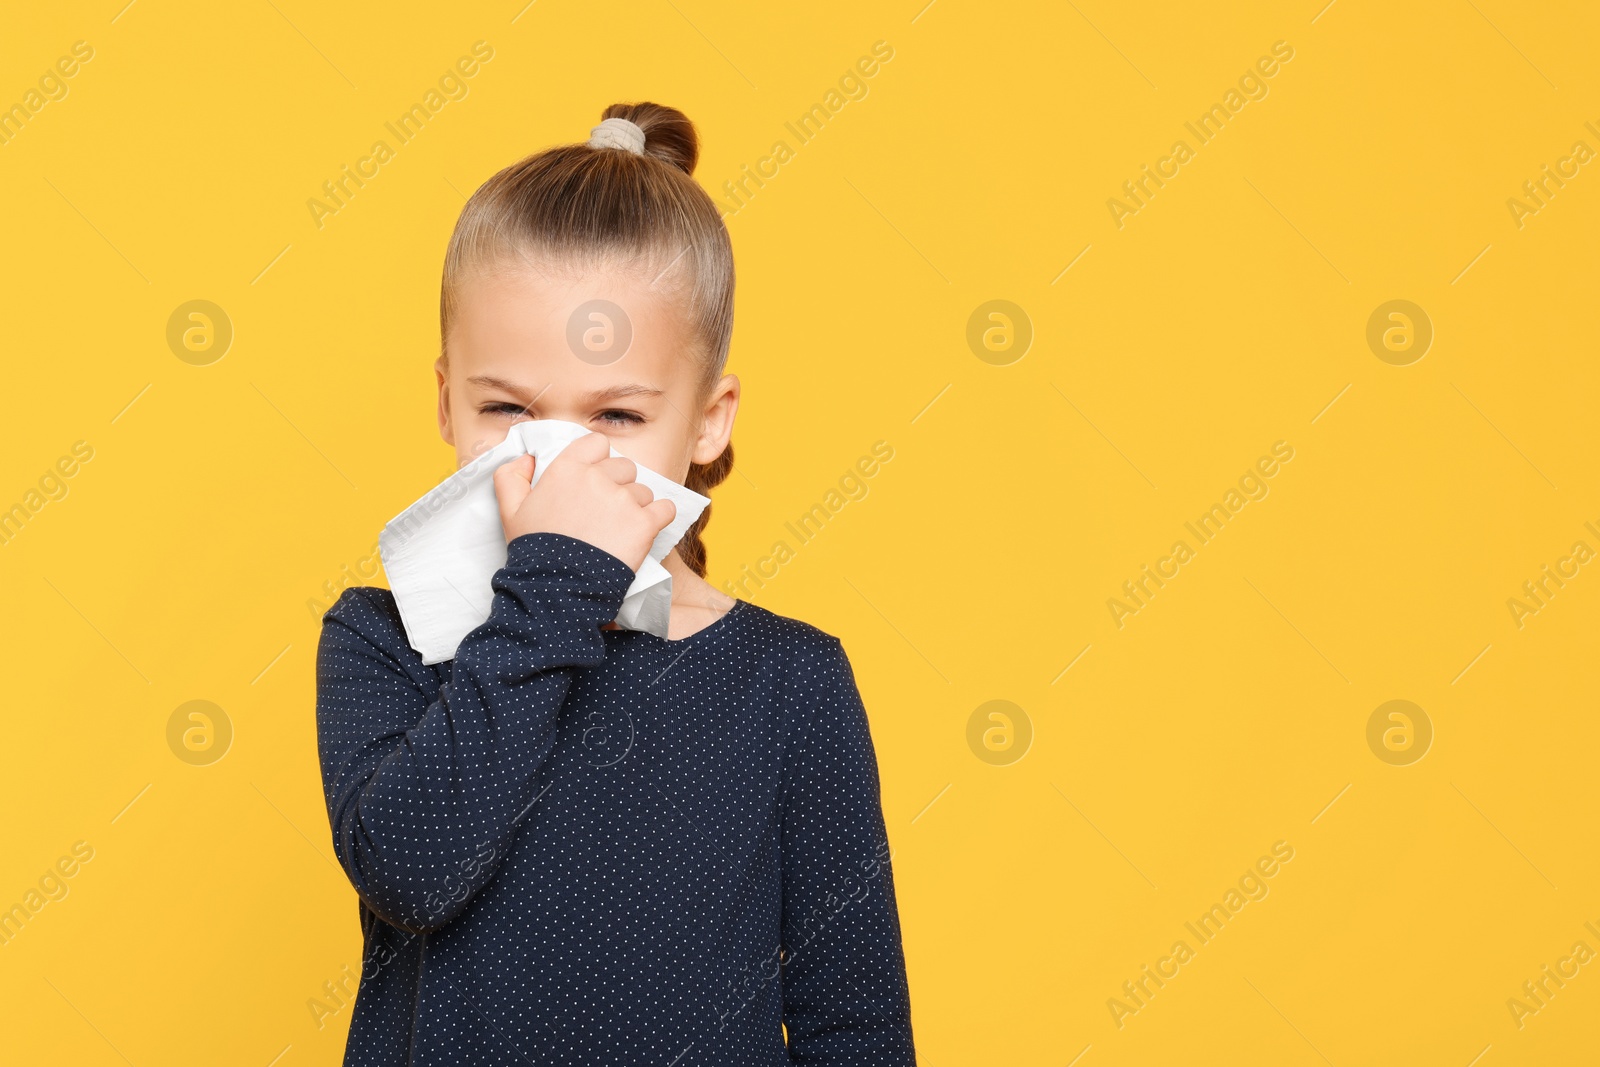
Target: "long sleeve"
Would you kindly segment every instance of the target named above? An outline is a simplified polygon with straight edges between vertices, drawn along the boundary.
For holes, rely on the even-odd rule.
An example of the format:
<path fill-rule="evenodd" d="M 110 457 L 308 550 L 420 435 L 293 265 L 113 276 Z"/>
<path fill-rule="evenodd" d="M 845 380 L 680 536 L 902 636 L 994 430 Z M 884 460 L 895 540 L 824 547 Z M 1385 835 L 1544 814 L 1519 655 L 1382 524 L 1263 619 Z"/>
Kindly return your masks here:
<path fill-rule="evenodd" d="M 794 1063 L 908 1067 L 915 1064 L 905 966 L 874 745 L 851 665 L 839 639 L 829 636 L 825 645 L 797 666 L 790 695 L 800 719 L 797 741 L 785 759 L 782 824 L 782 944 L 781 983 L 790 1057 Z"/>
<path fill-rule="evenodd" d="M 599 664 L 607 653 L 601 625 L 614 619 L 635 574 L 620 558 L 581 540 L 552 532 L 518 536 L 508 546 L 507 564 L 492 577 L 493 603 L 490 618 L 461 641 L 446 681 L 430 702 L 421 674 L 432 669 L 399 660 L 393 649 L 406 646 L 395 620 L 376 610 L 370 597 L 379 590 L 349 589 L 324 617 L 317 662 L 317 723 L 321 765 L 335 854 L 364 903 L 386 923 L 414 932 L 434 931 L 456 917 L 499 868 L 521 817 L 535 800 L 535 779 L 556 738 L 558 715 L 577 668 Z"/>

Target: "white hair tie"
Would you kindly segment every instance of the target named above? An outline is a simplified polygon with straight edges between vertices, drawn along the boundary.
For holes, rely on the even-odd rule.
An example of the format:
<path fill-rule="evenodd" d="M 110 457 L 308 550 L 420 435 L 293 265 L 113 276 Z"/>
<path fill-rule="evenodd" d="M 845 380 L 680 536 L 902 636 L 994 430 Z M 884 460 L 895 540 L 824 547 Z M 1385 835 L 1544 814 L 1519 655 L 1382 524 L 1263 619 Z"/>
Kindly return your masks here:
<path fill-rule="evenodd" d="M 613 117 L 605 119 L 591 130 L 591 136 L 588 143 L 591 147 L 623 149 L 637 155 L 643 155 L 646 141 L 644 132 L 638 125 L 626 119 Z"/>

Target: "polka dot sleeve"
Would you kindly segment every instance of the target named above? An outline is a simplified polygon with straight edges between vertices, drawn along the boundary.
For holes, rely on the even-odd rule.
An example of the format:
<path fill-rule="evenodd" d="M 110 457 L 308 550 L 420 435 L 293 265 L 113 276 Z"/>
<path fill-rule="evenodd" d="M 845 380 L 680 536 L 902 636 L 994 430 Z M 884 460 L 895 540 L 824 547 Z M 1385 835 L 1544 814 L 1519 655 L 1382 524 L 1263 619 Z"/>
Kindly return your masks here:
<path fill-rule="evenodd" d="M 494 875 L 522 814 L 534 800 L 533 782 L 554 744 L 558 717 L 577 668 L 598 664 L 607 654 L 601 625 L 615 618 L 635 574 L 621 559 L 585 541 L 559 534 L 538 532 L 513 539 L 506 564 L 492 579 L 493 605 L 489 619 L 466 636 L 457 651 L 451 678 L 428 700 L 428 672 L 375 599 L 385 590 L 349 588 L 324 617 L 317 662 L 317 724 L 322 773 L 336 856 L 365 905 L 388 924 L 416 933 L 437 930 L 457 916 Z"/>
<path fill-rule="evenodd" d="M 875 752 L 866 715 L 849 660 L 839 640 L 830 636 L 811 660 L 795 673 L 790 694 L 802 732 L 785 760 L 782 791 L 782 995 L 789 1056 L 794 1063 L 900 1067 L 915 1063 L 906 975 Z"/>

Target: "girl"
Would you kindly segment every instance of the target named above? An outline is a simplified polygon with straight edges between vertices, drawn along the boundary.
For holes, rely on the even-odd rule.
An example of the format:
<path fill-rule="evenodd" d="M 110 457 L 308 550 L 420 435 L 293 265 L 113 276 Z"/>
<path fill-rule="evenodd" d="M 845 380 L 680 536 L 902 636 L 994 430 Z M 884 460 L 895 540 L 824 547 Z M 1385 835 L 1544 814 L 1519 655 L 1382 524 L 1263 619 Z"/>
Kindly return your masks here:
<path fill-rule="evenodd" d="M 901 939 L 873 745 L 850 661 L 836 636 L 716 590 L 706 581 L 705 511 L 663 563 L 674 577 L 668 638 L 611 626 L 636 570 L 675 509 L 635 480 L 637 463 L 706 493 L 730 472 L 739 379 L 723 373 L 731 339 L 734 275 L 730 242 L 714 203 L 691 177 L 699 151 L 692 123 L 671 107 L 643 103 L 609 107 L 588 143 L 555 147 L 506 168 L 480 188 L 464 208 L 447 249 L 441 296 L 441 355 L 436 364 L 439 430 L 462 462 L 500 441 L 518 419 L 557 418 L 589 426 L 531 487 L 532 456 L 504 464 L 494 478 L 509 559 L 492 579 L 493 611 L 447 662 L 426 667 L 408 644 L 390 591 L 350 587 L 324 617 L 317 667 L 319 750 L 335 851 L 360 899 L 365 959 L 345 1065 L 696 1065 L 849 1064 L 890 1067 L 915 1063 Z"/>

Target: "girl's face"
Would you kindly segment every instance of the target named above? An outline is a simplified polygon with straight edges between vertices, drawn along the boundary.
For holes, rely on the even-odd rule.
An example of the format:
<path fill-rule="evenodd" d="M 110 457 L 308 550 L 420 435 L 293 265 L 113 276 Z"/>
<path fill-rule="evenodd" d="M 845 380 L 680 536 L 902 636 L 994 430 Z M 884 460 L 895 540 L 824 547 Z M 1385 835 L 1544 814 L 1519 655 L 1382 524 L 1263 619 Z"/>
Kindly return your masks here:
<path fill-rule="evenodd" d="M 502 441 L 514 423 L 531 419 L 565 420 L 605 434 L 619 453 L 682 484 L 692 463 L 708 463 L 721 454 L 730 437 L 739 394 L 738 378 L 725 374 L 705 400 L 698 396 L 699 371 L 692 357 L 690 328 L 680 307 L 637 272 L 550 273 L 522 266 L 514 270 L 476 274 L 459 285 L 457 309 L 447 341 L 449 360 L 436 363 L 441 435 L 456 448 L 458 467 Z"/>

